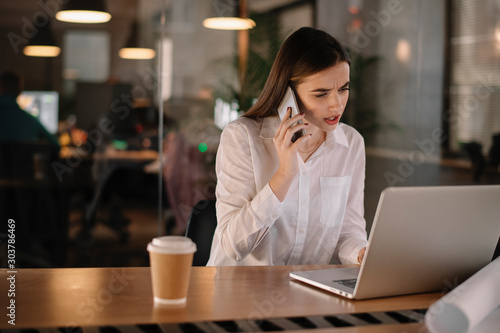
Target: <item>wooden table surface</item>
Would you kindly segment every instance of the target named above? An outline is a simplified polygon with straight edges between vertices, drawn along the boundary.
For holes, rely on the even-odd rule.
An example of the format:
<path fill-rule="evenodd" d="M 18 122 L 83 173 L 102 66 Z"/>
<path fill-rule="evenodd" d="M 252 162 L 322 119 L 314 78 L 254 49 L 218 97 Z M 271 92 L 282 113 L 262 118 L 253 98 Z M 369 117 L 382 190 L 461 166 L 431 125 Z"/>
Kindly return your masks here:
<path fill-rule="evenodd" d="M 62 147 L 59 156 L 61 159 L 82 158 L 91 158 L 95 160 L 120 160 L 127 161 L 146 162 L 153 161 L 158 159 L 158 152 L 154 150 L 150 150 L 146 149 L 142 150 L 121 150 L 109 148 L 104 151 L 99 151 L 95 152 L 91 155 L 86 154 L 86 152 L 83 148 L 80 152 L 79 148 L 73 147 Z"/>
<path fill-rule="evenodd" d="M 156 306 L 153 301 L 149 267 L 121 268 L 19 269 L 13 274 L 4 269 L 0 271 L 1 308 L 5 310 L 11 300 L 15 300 L 15 327 L 8 323 L 4 312 L 0 321 L 0 329 L 118 325 L 150 324 L 155 323 L 183 323 L 224 320 L 238 320 L 330 315 L 415 309 L 425 309 L 443 295 L 439 292 L 358 301 L 349 300 L 303 284 L 289 278 L 289 271 L 329 268 L 333 266 L 253 266 L 249 267 L 193 267 L 187 301 L 184 306 Z M 423 323 L 411 324 L 364 326 L 343 328 L 343 332 L 426 332 Z M 7 297 L 11 284 L 7 277 L 15 275 L 15 297 Z"/>

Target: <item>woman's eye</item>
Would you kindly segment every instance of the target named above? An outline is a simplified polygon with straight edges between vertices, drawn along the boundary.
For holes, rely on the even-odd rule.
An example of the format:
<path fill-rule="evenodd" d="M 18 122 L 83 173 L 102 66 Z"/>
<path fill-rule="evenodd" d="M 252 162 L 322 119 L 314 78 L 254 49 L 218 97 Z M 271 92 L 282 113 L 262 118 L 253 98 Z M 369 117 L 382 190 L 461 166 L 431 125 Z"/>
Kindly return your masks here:
<path fill-rule="evenodd" d="M 339 90 L 341 91 L 348 91 L 351 89 L 348 87 L 344 87 Z"/>
<path fill-rule="evenodd" d="M 322 93 L 322 94 L 315 95 L 316 98 L 321 98 L 326 96 L 327 94 L 326 93 Z"/>

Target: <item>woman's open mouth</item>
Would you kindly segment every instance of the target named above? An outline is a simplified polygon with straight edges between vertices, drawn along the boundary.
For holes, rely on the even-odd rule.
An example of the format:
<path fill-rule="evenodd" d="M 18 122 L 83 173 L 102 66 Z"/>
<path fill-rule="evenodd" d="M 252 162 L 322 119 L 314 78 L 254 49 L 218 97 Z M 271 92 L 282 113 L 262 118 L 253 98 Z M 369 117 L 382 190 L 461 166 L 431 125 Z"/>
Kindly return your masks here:
<path fill-rule="evenodd" d="M 329 125 L 336 125 L 339 121 L 340 117 L 338 116 L 333 116 L 335 117 L 325 118 L 324 117 L 325 122 Z"/>

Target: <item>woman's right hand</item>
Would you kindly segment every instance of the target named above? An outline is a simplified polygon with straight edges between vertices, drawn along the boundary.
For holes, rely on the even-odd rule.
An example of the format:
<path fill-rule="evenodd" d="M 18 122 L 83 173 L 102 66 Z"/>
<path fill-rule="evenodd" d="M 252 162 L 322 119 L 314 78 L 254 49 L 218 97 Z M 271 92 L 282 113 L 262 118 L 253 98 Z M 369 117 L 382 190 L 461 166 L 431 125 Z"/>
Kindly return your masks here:
<path fill-rule="evenodd" d="M 304 119 L 304 114 L 302 113 L 294 116 L 290 119 L 291 108 L 289 107 L 278 128 L 273 140 L 279 159 L 279 168 L 269 183 L 273 191 L 280 201 L 284 201 L 290 185 L 293 179 L 298 172 L 298 166 L 297 153 L 303 142 L 310 139 L 310 135 L 305 135 L 301 137 L 294 142 L 292 142 L 292 136 L 299 130 L 307 128 L 308 124 L 306 123 L 299 124 L 298 121 Z"/>

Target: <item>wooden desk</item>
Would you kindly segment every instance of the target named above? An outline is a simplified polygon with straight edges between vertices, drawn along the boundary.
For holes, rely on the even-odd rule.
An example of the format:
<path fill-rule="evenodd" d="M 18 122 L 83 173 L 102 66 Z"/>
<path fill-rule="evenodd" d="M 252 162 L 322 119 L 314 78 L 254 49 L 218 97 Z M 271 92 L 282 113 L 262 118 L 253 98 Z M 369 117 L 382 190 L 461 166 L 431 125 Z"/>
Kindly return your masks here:
<path fill-rule="evenodd" d="M 156 160 L 158 157 L 158 152 L 153 150 L 140 150 L 136 151 L 132 150 L 117 150 L 112 148 L 108 148 L 104 151 L 98 151 L 90 155 L 87 154 L 85 150 L 79 151 L 78 148 L 72 147 L 62 147 L 59 156 L 62 159 L 69 159 L 86 158 L 96 160 L 116 160 L 138 162 L 150 162 Z"/>
<path fill-rule="evenodd" d="M 9 325 L 4 313 L 9 301 L 7 294 L 9 286 L 7 269 L 1 270 L 0 286 L 2 315 L 0 329 L 91 326 L 189 323 L 234 320 L 261 320 L 265 318 L 275 322 L 291 317 L 314 316 L 327 316 L 358 313 L 406 310 L 413 309 L 426 309 L 441 296 L 440 292 L 360 301 L 351 301 L 291 280 L 288 275 L 291 270 L 318 269 L 330 266 L 264 266 L 260 267 L 193 267 L 187 303 L 182 307 L 156 306 L 153 302 L 149 268 L 79 268 L 57 269 L 18 269 L 15 278 L 16 327 Z M 423 323 L 405 324 L 357 326 L 342 328 L 342 332 L 426 332 Z"/>
<path fill-rule="evenodd" d="M 79 234 L 84 238 L 90 238 L 92 230 L 96 223 L 96 214 L 104 192 L 109 180 L 114 172 L 119 169 L 134 170 L 144 170 L 145 165 L 158 159 L 159 153 L 153 150 L 142 150 L 138 151 L 126 150 L 117 150 L 109 146 L 102 151 L 97 151 L 90 155 L 85 154 L 85 150 L 80 151 L 78 148 L 71 147 L 62 147 L 60 154 L 61 161 L 71 169 L 79 165 L 84 161 L 91 162 L 92 173 L 95 184 L 94 191 L 92 198 L 86 205 L 85 212 L 83 217 L 82 228 Z M 126 243 L 129 237 L 129 232 L 122 227 L 129 222 L 124 222 L 116 223 L 110 220 L 108 224 L 118 233 L 121 242 Z"/>

